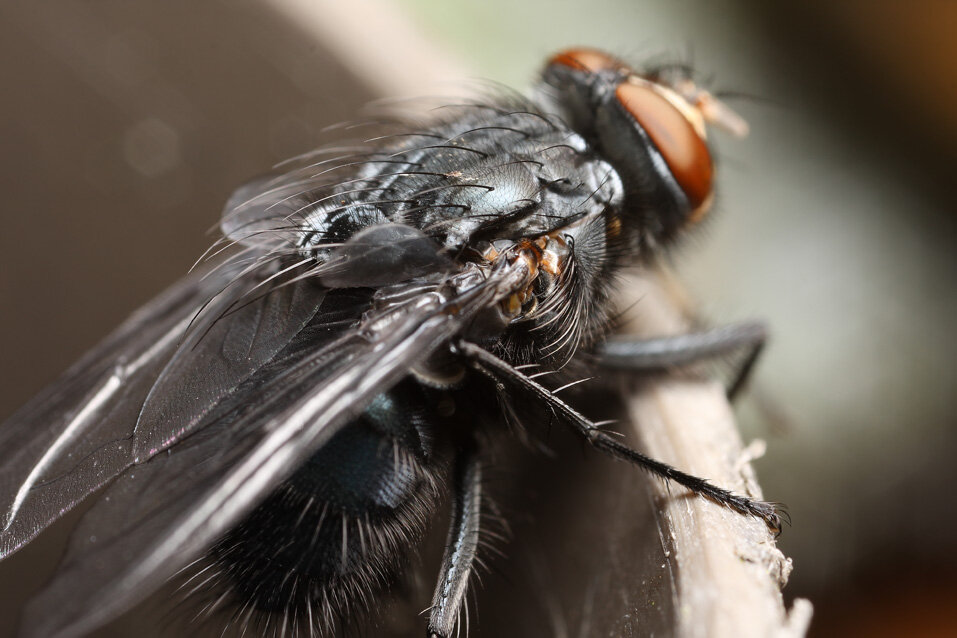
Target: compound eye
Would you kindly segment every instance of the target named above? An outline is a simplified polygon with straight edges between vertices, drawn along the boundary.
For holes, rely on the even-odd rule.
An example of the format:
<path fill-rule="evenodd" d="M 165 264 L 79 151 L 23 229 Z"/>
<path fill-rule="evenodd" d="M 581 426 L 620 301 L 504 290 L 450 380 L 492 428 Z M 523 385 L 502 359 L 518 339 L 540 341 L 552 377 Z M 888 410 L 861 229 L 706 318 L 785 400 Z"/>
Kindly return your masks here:
<path fill-rule="evenodd" d="M 660 91 L 645 83 L 623 82 L 616 90 L 616 97 L 625 109 L 645 131 L 661 155 L 675 180 L 687 198 L 691 208 L 688 223 L 698 221 L 706 212 L 711 200 L 713 169 L 712 159 L 702 134 L 689 118 L 676 106 L 675 101 L 683 99 L 676 95 L 674 100 L 670 100 Z"/>
<path fill-rule="evenodd" d="M 604 52 L 595 49 L 583 48 L 575 48 L 562 51 L 552 57 L 548 62 L 549 66 L 554 65 L 563 66 L 575 70 L 594 72 L 627 69 L 626 65 L 616 58 Z"/>

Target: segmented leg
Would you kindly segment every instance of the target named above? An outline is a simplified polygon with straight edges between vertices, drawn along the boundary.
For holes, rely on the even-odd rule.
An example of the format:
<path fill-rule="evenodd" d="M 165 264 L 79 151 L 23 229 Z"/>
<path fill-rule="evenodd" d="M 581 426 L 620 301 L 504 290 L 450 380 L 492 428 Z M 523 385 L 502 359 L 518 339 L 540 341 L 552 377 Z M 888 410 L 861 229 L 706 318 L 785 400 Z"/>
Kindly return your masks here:
<path fill-rule="evenodd" d="M 457 347 L 462 354 L 481 370 L 504 384 L 523 391 L 546 403 L 561 420 L 572 427 L 594 447 L 610 455 L 632 463 L 662 478 L 673 481 L 696 493 L 741 513 L 762 519 L 776 535 L 781 530 L 781 517 L 773 504 L 744 497 L 713 485 L 706 480 L 683 472 L 669 465 L 651 458 L 625 445 L 612 437 L 540 384 L 527 377 L 506 362 L 476 345 L 461 341 Z"/>
<path fill-rule="evenodd" d="M 737 369 L 727 390 L 728 399 L 733 399 L 745 384 L 767 340 L 767 328 L 762 322 L 746 322 L 693 333 L 649 339 L 632 339 L 617 337 L 602 344 L 598 350 L 600 366 L 623 370 L 655 370 L 668 367 L 686 365 L 708 359 L 724 356 L 743 349 L 747 352 L 745 359 Z"/>
<path fill-rule="evenodd" d="M 455 479 L 450 528 L 439 580 L 433 598 L 427 635 L 431 638 L 449 638 L 458 622 L 479 542 L 482 492 L 481 483 L 481 466 L 473 450 L 459 454 L 455 468 Z"/>

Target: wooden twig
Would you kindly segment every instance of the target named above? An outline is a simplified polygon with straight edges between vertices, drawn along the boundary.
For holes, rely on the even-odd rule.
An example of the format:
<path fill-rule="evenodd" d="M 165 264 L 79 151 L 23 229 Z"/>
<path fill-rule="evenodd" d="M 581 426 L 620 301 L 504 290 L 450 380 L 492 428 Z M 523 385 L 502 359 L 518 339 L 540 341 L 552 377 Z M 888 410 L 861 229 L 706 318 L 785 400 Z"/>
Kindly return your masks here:
<path fill-rule="evenodd" d="M 792 561 L 784 556 L 764 523 L 744 516 L 661 481 L 648 481 L 657 510 L 661 543 L 674 571 L 675 635 L 690 638 L 804 636 L 812 614 L 811 602 L 798 599 L 788 613 L 781 592 L 792 569 Z M 759 440 L 744 448 L 722 386 L 713 381 L 668 375 L 650 382 L 638 383 L 627 380 L 628 409 L 634 435 L 645 453 L 686 471 L 710 479 L 713 483 L 756 498 L 763 498 L 750 461 L 764 452 L 764 442 Z M 643 299 L 636 309 L 637 319 L 626 326 L 626 331 L 649 336 L 673 334 L 689 329 L 673 284 L 664 276 L 638 278 L 625 287 L 632 296 L 636 291 Z"/>

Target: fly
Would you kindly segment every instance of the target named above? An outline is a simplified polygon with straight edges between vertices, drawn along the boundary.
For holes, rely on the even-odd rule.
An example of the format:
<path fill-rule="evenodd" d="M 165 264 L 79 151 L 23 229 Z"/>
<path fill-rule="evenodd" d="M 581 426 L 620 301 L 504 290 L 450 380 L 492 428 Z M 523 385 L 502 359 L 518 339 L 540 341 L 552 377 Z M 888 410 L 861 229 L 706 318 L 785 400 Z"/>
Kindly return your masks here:
<path fill-rule="evenodd" d="M 600 50 L 570 49 L 550 58 L 532 95 L 449 106 L 427 124 L 392 123 L 389 131 L 346 148 L 322 149 L 237 189 L 224 210 L 215 268 L 187 276 L 134 315 L 0 428 L 0 559 L 16 551 L 76 504 L 99 490 L 56 574 L 25 611 L 24 636 L 81 636 L 115 617 L 179 573 L 207 616 L 264 634 L 329 634 L 370 613 L 401 578 L 445 496 L 452 504 L 445 552 L 426 621 L 428 636 L 446 638 L 456 629 L 481 543 L 488 502 L 482 478 L 487 444 L 516 430 L 531 438 L 553 421 L 578 434 L 590 446 L 780 530 L 780 516 L 773 505 L 725 490 L 633 450 L 552 390 L 579 380 L 597 365 L 629 369 L 681 363 L 744 347 L 751 353 L 734 392 L 759 352 L 764 330 L 750 327 L 646 341 L 611 339 L 610 282 L 625 265 L 650 262 L 707 214 L 713 195 L 713 166 L 706 135 L 710 124 L 744 132 L 744 123 L 675 68 L 638 71 Z M 551 387 L 537 380 L 542 372 L 554 373 Z"/>

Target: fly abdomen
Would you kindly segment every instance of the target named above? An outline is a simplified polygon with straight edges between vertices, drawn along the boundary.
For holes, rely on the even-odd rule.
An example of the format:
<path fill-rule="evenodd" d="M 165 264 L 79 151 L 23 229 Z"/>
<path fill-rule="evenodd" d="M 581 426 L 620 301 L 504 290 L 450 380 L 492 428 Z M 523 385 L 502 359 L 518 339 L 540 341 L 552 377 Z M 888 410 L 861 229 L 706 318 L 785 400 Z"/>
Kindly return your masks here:
<path fill-rule="evenodd" d="M 363 414 L 334 436 L 323 448 L 210 551 L 208 557 L 215 565 L 217 584 L 226 587 L 233 608 L 252 613 L 235 615 L 236 622 L 253 622 L 264 635 L 283 633 L 282 627 L 300 626 L 305 631 L 328 633 L 345 618 L 350 618 L 394 584 L 433 515 L 438 498 L 437 486 L 443 482 L 447 465 L 437 459 L 431 438 L 440 417 L 428 409 L 423 389 L 411 381 L 377 397 Z"/>

